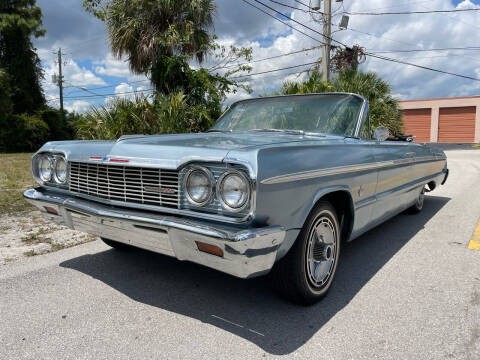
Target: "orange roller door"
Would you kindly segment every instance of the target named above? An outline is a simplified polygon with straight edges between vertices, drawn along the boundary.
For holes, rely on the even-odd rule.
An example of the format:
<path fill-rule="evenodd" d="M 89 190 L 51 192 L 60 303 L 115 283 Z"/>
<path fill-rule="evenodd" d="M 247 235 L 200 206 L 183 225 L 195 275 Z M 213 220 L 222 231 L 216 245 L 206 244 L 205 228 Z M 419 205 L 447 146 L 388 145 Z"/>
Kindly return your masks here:
<path fill-rule="evenodd" d="M 475 105 L 471 107 L 462 107 L 440 108 L 439 123 L 439 131 L 438 142 L 474 142 L 475 124 L 475 116 L 476 110 Z"/>
<path fill-rule="evenodd" d="M 402 111 L 403 117 L 403 121 L 405 130 L 405 134 L 410 135 L 416 136 L 414 142 L 430 142 L 431 115 L 431 109 L 411 109 Z"/>

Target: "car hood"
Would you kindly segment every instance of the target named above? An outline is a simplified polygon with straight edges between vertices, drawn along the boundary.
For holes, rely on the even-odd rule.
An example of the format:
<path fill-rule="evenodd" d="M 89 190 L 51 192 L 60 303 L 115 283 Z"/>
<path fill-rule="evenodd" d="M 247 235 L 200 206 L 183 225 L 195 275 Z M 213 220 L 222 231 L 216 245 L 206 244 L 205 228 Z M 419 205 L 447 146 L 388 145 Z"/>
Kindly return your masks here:
<path fill-rule="evenodd" d="M 122 138 L 115 142 L 111 141 L 85 141 L 53 142 L 45 144 L 40 151 L 63 151 L 67 153 L 70 161 L 87 161 L 92 157 L 100 157 L 106 161 L 112 158 L 128 159 L 131 166 L 135 163 L 144 165 L 159 166 L 170 169 L 178 168 L 185 163 L 193 161 L 206 161 L 219 162 L 223 161 L 229 152 L 255 150 L 276 145 L 309 141 L 322 142 L 326 140 L 332 140 L 332 137 L 313 137 L 309 136 L 262 132 L 220 133 L 210 133 L 137 136 L 129 136 Z"/>

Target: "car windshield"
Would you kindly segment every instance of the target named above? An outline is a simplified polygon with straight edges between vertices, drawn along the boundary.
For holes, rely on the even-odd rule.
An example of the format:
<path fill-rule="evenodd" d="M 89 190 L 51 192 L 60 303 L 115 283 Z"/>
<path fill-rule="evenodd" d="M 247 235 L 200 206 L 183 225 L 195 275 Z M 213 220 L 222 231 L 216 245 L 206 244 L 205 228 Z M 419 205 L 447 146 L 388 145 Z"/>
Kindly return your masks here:
<path fill-rule="evenodd" d="M 247 100 L 233 104 L 231 108 L 224 113 L 210 131 L 223 131 L 227 132 L 240 131 L 279 131 L 289 133 L 304 133 L 331 134 L 345 136 L 353 136 L 362 107 L 363 101 L 360 97 L 348 94 L 326 94 L 320 95 L 285 96 Z"/>

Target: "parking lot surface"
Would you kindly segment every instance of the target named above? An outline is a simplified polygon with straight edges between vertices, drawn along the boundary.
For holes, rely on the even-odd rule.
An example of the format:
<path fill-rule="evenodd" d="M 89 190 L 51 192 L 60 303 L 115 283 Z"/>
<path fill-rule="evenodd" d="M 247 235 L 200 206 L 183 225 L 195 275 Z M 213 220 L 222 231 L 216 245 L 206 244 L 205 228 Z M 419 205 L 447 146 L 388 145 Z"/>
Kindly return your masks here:
<path fill-rule="evenodd" d="M 427 196 L 423 212 L 417 215 L 399 215 L 344 247 L 335 282 L 328 296 L 314 307 L 299 307 L 281 300 L 271 289 L 267 278 L 240 280 L 203 267 L 142 251 L 127 253 L 111 250 L 99 240 L 46 255 L 35 256 L 0 266 L 0 359 L 101 359 L 105 358 L 128 359 L 154 358 L 185 359 L 230 359 L 294 357 L 310 359 L 480 359 L 480 251 L 467 249 L 480 216 L 480 150 L 447 150 L 450 175 L 447 183 Z"/>

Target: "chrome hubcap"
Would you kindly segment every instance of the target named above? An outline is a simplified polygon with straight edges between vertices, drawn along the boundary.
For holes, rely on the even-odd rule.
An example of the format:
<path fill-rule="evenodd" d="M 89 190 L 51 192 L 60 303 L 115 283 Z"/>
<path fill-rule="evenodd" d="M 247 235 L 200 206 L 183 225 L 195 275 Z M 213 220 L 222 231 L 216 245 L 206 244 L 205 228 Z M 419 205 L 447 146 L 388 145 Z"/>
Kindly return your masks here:
<path fill-rule="evenodd" d="M 321 287 L 328 281 L 333 270 L 336 259 L 336 232 L 335 227 L 331 220 L 327 217 L 321 216 L 314 223 L 310 231 L 306 255 L 306 263 L 308 279 L 311 284 L 316 287 Z"/>

